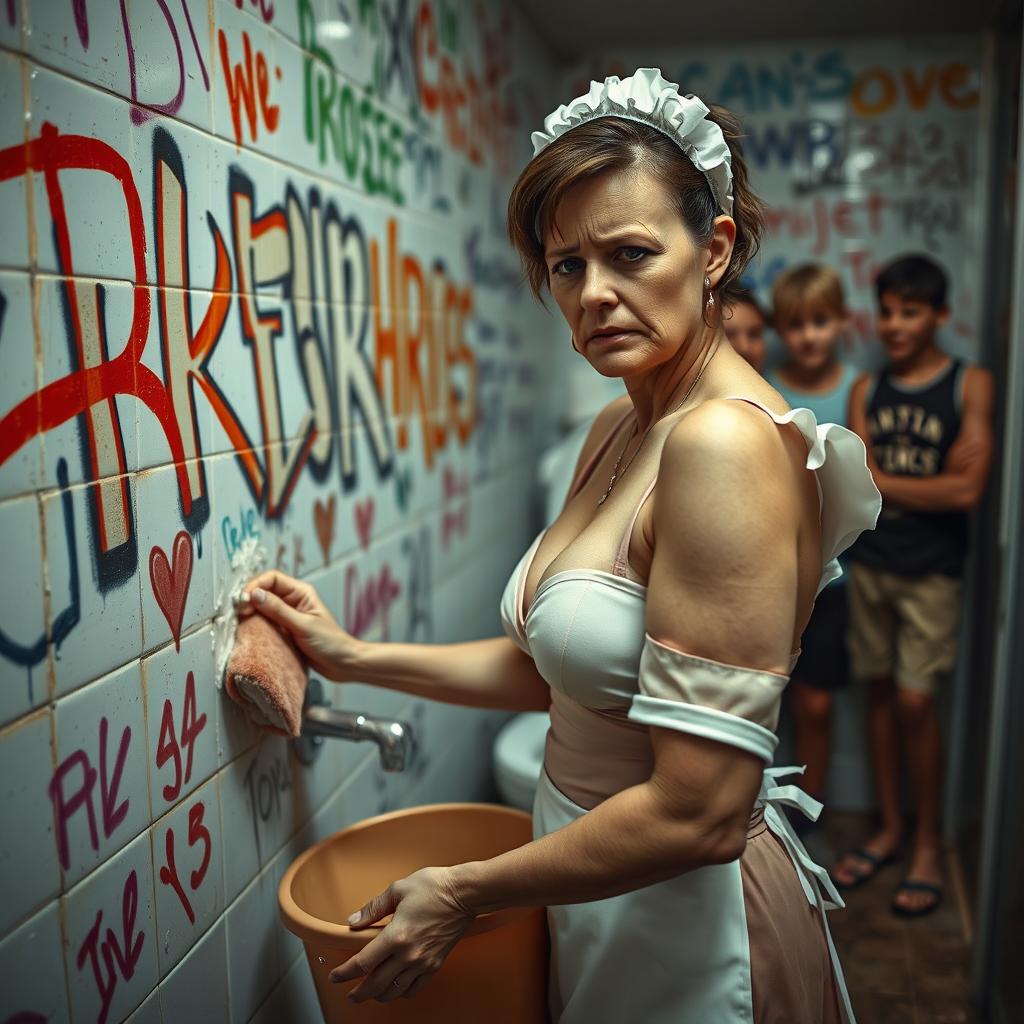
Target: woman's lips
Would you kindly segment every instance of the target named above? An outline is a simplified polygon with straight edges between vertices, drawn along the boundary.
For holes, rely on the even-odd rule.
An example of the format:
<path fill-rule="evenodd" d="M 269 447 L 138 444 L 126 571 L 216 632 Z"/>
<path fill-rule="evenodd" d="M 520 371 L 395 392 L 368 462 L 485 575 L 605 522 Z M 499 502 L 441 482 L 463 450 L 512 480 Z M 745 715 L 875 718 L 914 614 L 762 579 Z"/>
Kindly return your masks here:
<path fill-rule="evenodd" d="M 595 333 L 590 336 L 589 343 L 609 343 L 623 340 L 636 332 L 626 329 L 605 333 Z"/>

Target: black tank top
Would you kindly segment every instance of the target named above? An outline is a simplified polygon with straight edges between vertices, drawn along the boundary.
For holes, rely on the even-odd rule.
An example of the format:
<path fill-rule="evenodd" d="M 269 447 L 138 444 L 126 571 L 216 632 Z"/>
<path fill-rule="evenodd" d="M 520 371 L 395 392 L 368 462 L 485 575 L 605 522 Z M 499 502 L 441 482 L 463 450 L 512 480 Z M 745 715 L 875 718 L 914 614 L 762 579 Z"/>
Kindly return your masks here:
<path fill-rule="evenodd" d="M 881 471 L 896 476 L 928 477 L 941 473 L 949 451 L 960 430 L 964 366 L 960 360 L 953 360 L 950 366 L 924 385 L 910 385 L 897 381 L 888 373 L 883 373 L 869 390 L 867 423 L 875 459 Z M 927 512 L 903 509 L 885 503 L 875 530 L 864 532 L 849 553 L 852 561 L 903 576 L 921 576 L 933 573 L 962 577 L 968 537 L 968 514 L 954 511 Z"/>

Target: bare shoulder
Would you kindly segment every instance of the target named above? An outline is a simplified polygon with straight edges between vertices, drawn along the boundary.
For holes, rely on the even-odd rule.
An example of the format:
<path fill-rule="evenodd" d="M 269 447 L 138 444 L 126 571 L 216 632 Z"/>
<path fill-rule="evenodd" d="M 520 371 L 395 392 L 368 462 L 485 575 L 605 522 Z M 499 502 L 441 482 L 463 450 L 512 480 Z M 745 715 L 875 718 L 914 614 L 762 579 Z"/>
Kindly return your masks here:
<path fill-rule="evenodd" d="M 872 380 L 874 375 L 868 372 L 861 372 L 855 379 L 851 389 L 851 394 L 858 397 L 862 396 Z"/>
<path fill-rule="evenodd" d="M 977 366 L 967 366 L 965 370 L 964 385 L 964 395 L 965 403 L 973 403 L 986 406 L 990 405 L 994 397 L 995 389 L 994 375 L 988 370 Z"/>
<path fill-rule="evenodd" d="M 682 418 L 672 429 L 662 450 L 661 465 L 673 477 L 675 473 L 699 468 L 750 471 L 759 476 L 770 473 L 773 467 L 785 465 L 786 457 L 785 443 L 778 425 L 761 409 L 750 402 L 722 398 L 708 400 Z M 783 408 L 776 415 L 784 413 L 788 407 L 780 400 L 777 404 Z"/>

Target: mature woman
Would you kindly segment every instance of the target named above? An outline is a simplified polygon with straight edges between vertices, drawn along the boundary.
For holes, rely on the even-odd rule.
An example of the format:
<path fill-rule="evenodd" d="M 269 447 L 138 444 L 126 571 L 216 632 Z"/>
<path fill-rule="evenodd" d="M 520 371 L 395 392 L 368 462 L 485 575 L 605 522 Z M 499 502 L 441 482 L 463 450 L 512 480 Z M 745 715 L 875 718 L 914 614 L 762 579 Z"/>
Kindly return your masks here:
<path fill-rule="evenodd" d="M 366 975 L 353 996 L 386 1000 L 419 992 L 477 913 L 510 906 L 547 905 L 552 942 L 551 1015 L 563 1024 L 748 1024 L 754 1020 L 809 1024 L 853 1020 L 823 912 L 841 902 L 823 870 L 810 861 L 778 806 L 787 803 L 815 816 L 820 806 L 776 779 L 797 769 L 770 769 L 780 697 L 817 593 L 840 571 L 834 557 L 875 521 L 880 503 L 858 437 L 784 402 L 724 341 L 719 312 L 756 247 L 762 225 L 730 116 L 678 91 L 651 68 L 624 80 L 612 77 L 549 116 L 509 200 L 509 228 L 537 294 L 546 284 L 570 327 L 572 345 L 601 375 L 622 377 L 628 393 L 596 416 L 563 512 L 532 544 L 510 579 L 501 605 L 506 637 L 453 645 L 365 644 L 342 632 L 309 585 L 269 572 L 251 583 L 251 606 L 288 629 L 315 669 L 334 680 L 359 680 L 453 703 L 516 710 L 549 709 L 552 721 L 535 808 L 535 841 L 492 860 L 420 871 L 395 883 L 362 910 L 354 923 L 366 925 L 394 912 L 393 923 L 332 975 L 342 981 Z"/>

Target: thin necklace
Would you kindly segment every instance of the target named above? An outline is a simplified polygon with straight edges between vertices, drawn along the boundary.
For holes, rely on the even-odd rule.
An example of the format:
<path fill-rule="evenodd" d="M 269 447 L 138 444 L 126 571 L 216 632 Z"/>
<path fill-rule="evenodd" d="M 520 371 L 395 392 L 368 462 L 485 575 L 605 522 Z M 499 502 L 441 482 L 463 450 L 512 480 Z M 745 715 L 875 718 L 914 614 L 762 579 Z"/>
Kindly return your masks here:
<path fill-rule="evenodd" d="M 602 505 L 611 492 L 618 478 L 626 472 L 639 451 L 651 430 L 660 421 L 683 406 L 701 378 L 703 373 L 714 357 L 718 346 L 703 365 L 681 400 L 661 417 L 652 421 L 644 433 L 638 445 L 619 474 L 619 467 L 628 445 L 636 434 L 638 429 L 638 422 L 635 422 L 633 428 L 624 445 L 615 464 L 607 489 L 598 501 L 598 506 Z"/>

